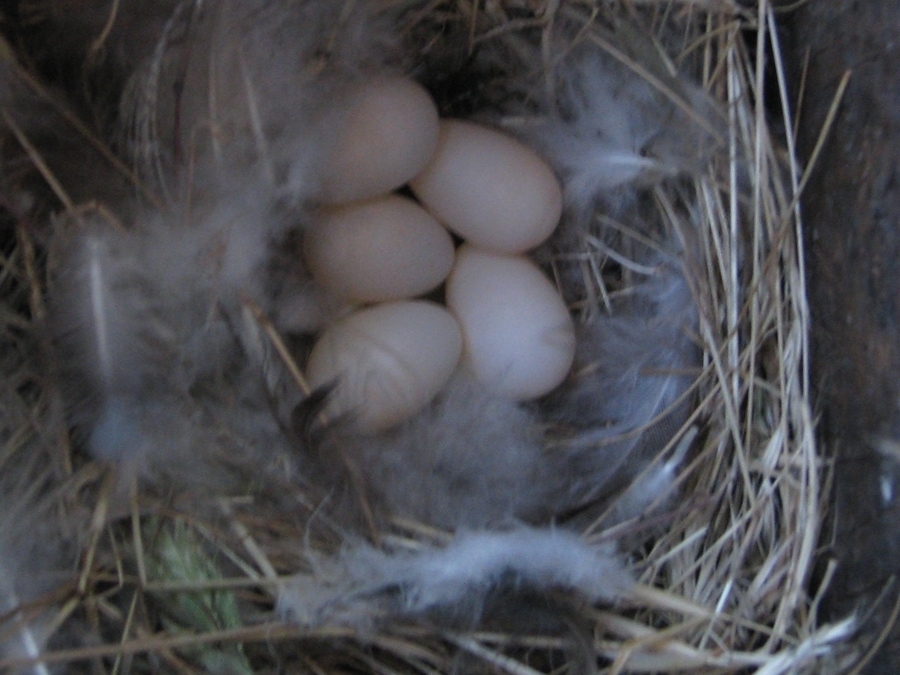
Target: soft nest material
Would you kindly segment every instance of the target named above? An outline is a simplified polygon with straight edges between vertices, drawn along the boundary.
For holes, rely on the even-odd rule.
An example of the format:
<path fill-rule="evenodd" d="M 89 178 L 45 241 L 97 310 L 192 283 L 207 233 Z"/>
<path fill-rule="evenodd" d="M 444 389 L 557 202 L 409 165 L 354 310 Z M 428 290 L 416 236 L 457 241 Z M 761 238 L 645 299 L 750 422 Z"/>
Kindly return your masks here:
<path fill-rule="evenodd" d="M 625 547 L 577 533 L 660 513 L 678 494 L 676 475 L 697 433 L 695 382 L 701 368 L 699 234 L 674 228 L 660 216 L 659 186 L 676 192 L 725 147 L 725 115 L 687 73 L 676 71 L 638 22 L 605 25 L 576 3 L 564 3 L 549 26 L 513 30 L 474 49 L 456 24 L 442 36 L 407 3 L 306 1 L 292 3 L 181 2 L 148 9 L 123 1 L 102 66 L 104 85 L 59 91 L 51 102 L 31 89 L 19 63 L 2 63 L 6 124 L 32 142 L 56 181 L 51 191 L 25 173 L 16 185 L 21 194 L 59 205 L 38 227 L 47 254 L 49 368 L 61 384 L 65 414 L 79 452 L 114 466 L 109 509 L 120 514 L 134 507 L 135 493 L 176 504 L 180 513 L 209 517 L 233 494 L 251 494 L 268 518 L 287 518 L 295 563 L 273 587 L 277 615 L 305 626 L 340 625 L 364 629 L 407 618 L 474 627 L 491 615 L 490 605 L 501 596 L 507 608 L 562 593 L 586 603 L 611 603 L 625 598 L 632 581 Z M 347 92 L 363 78 L 400 71 L 428 87 L 445 116 L 464 116 L 514 135 L 538 151 L 552 166 L 563 186 L 566 211 L 554 237 L 530 254 L 557 282 L 579 325 L 576 363 L 563 386 L 539 401 L 524 404 L 498 399 L 461 371 L 424 411 L 397 427 L 373 436 L 347 419 L 321 420 L 328 390 L 308 391 L 299 376 L 314 336 L 340 309 L 311 279 L 296 252 L 297 241 L 316 216 L 324 161 L 340 133 Z M 86 12 L 49 62 L 81 56 L 107 15 Z M 73 138 L 62 110 L 93 121 L 118 160 L 114 165 L 85 138 Z M 412 523 L 432 539 L 412 545 L 390 534 L 396 523 Z M 600 266 L 585 264 L 585 249 L 604 260 Z M 691 199 L 670 208 L 690 217 Z"/>

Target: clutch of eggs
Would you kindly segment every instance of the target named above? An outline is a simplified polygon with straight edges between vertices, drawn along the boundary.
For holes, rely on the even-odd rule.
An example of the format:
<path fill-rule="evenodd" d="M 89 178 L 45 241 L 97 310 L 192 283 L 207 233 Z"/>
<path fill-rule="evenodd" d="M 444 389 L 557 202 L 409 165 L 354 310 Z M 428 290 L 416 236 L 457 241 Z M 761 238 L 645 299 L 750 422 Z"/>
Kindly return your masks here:
<path fill-rule="evenodd" d="M 380 304 L 355 310 L 323 330 L 307 361 L 307 376 L 312 387 L 334 385 L 327 416 L 352 416 L 361 428 L 375 431 L 391 427 L 426 407 L 461 363 L 493 393 L 514 400 L 529 400 L 547 394 L 564 380 L 574 359 L 575 337 L 571 316 L 553 285 L 524 252 L 545 240 L 555 229 L 562 211 L 561 189 L 551 169 L 529 148 L 498 131 L 460 120 L 440 119 L 428 92 L 412 80 L 395 76 L 360 85 L 346 116 L 346 129 L 326 168 L 319 219 L 304 237 L 303 255 L 315 280 L 340 299 L 355 305 Z M 446 281 L 446 307 L 413 298 L 431 292 Z M 389 192 L 408 184 L 420 203 Z M 456 252 L 449 230 L 466 241 Z"/>

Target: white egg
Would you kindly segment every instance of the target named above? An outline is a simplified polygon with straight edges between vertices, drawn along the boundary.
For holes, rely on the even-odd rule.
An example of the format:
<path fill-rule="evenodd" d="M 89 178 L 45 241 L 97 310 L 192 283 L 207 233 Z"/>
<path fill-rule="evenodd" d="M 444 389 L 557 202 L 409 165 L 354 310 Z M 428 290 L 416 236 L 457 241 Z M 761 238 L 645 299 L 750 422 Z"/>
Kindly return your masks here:
<path fill-rule="evenodd" d="M 434 102 L 426 90 L 412 79 L 400 77 L 383 77 L 360 85 L 353 94 L 338 143 L 327 165 L 323 180 L 322 199 L 327 203 L 340 203 L 374 197 L 391 191 L 405 184 L 425 166 L 436 148 L 438 137 L 438 113 Z"/>
<path fill-rule="evenodd" d="M 311 352 L 307 365 L 307 379 L 313 388 L 335 384 L 326 413 L 330 418 L 349 414 L 364 429 L 375 431 L 385 429 L 406 419 L 425 407 L 444 386 L 458 365 L 462 347 L 462 336 L 456 319 L 442 307 L 428 301 L 404 301 L 374 306 L 346 316 L 324 331 Z"/>
<path fill-rule="evenodd" d="M 447 306 L 458 319 L 464 335 L 464 362 L 481 382 L 497 394 L 515 400 L 533 399 L 549 392 L 564 380 L 573 362 L 575 347 L 574 326 L 568 310 L 552 284 L 537 266 L 528 258 L 487 252 L 466 244 L 459 249 L 456 263 L 447 282 Z"/>
<path fill-rule="evenodd" d="M 551 169 L 536 153 L 520 142 L 495 130 L 460 120 L 442 120 L 437 150 L 425 169 L 409 183 L 417 197 L 441 222 L 462 237 L 484 249 L 504 253 L 522 252 L 538 245 L 552 233 L 559 221 L 562 207 L 561 189 Z"/>
<path fill-rule="evenodd" d="M 394 194 L 376 199 L 323 210 L 319 219 L 305 235 L 303 245 L 305 259 L 315 279 L 338 296 L 356 302 L 378 302 L 415 297 L 431 291 L 443 282 L 454 264 L 454 246 L 450 234 L 426 211 L 412 200 Z"/>

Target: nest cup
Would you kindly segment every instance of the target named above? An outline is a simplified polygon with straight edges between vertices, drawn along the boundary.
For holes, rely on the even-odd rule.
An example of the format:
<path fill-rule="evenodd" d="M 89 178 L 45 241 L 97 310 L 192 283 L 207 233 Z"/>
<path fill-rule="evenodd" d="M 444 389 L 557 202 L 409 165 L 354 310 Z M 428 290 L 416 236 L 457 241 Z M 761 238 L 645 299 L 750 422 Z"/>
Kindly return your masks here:
<path fill-rule="evenodd" d="M 46 65 L 54 17 L 39 13 L 34 33 L 12 21 L 2 56 L 11 93 L 2 108 L 8 161 L 2 187 L 7 231 L 2 266 L 2 498 L 24 506 L 0 516 L 0 667 L 32 672 L 503 672 L 515 675 L 566 670 L 618 673 L 838 673 L 850 663 L 852 624 L 820 625 L 816 611 L 830 574 L 813 575 L 830 485 L 827 466 L 816 450 L 808 392 L 808 324 L 797 191 L 802 177 L 790 138 L 782 143 L 769 127 L 773 109 L 792 127 L 772 7 L 651 0 L 641 3 L 408 1 L 300 4 L 294 27 L 314 11 L 324 17 L 297 72 L 303 86 L 339 100 L 342 85 L 377 69 L 408 73 L 429 88 L 443 115 L 471 118 L 521 138 L 542 153 L 561 176 L 568 196 L 559 232 L 531 255 L 556 282 L 580 326 L 643 312 L 642 294 L 676 275 L 693 319 L 682 336 L 695 360 L 682 376 L 691 381 L 673 407 L 651 418 L 649 451 L 625 457 L 600 495 L 559 520 L 591 547 L 614 549 L 637 582 L 608 602 L 592 603 L 564 588 L 545 590 L 523 601 L 503 583 L 479 597 L 491 611 L 380 617 L 381 604 L 365 620 L 308 622 L 278 609 L 286 587 L 305 583 L 308 597 L 327 585 L 342 551 L 362 538 L 373 548 L 411 553 L 452 546 L 453 533 L 406 517 L 380 518 L 359 497 L 358 465 L 339 469 L 353 516 L 341 521 L 340 495 L 321 493 L 335 478 L 273 451 L 268 455 L 223 438 L 217 421 L 163 457 L 192 468 L 154 465 L 156 444 L 128 466 L 91 455 L 81 421 L 95 412 L 65 413 L 73 394 L 49 323 L 65 311 L 47 297 L 47 283 L 81 221 L 95 218 L 126 231 L 133 215 L 204 203 L 183 195 L 225 165 L 192 166 L 171 149 L 216 155 L 219 133 L 198 132 L 185 148 L 164 138 L 177 121 L 142 114 L 161 90 L 141 86 L 185 66 L 185 53 L 208 49 L 194 4 L 174 4 L 137 34 L 126 4 L 88 13 L 74 24 L 92 38 L 73 51 L 83 57 L 64 101 Z M 319 435 L 314 406 L 300 406 L 277 377 L 300 370 L 309 345 L 293 344 L 263 307 L 250 301 L 239 309 L 264 363 L 278 363 L 262 375 L 289 420 L 313 409 L 290 433 Z M 257 144 L 279 131 L 255 127 L 250 113 L 249 134 L 236 153 L 265 157 L 280 215 L 305 212 L 291 186 L 309 175 L 304 167 L 283 171 L 278 150 L 266 155 Z M 593 426 L 577 409 L 585 398 L 553 395 L 540 404 L 550 422 L 540 441 L 548 454 Z M 115 124 L 93 117 L 81 96 L 111 64 L 140 77 L 121 78 Z M 71 163 L 54 164 L 68 135 L 91 147 L 109 181 L 74 180 Z M 163 407 L 144 406 L 136 425 L 169 427 L 176 436 L 185 420 L 170 418 Z M 21 121 L 22 101 L 48 114 L 62 133 Z M 38 550 L 49 571 L 33 574 L 12 550 Z M 549 110 L 563 127 L 587 130 L 567 140 L 547 132 Z M 140 65 L 108 56 L 128 40 L 132 36 Z M 584 109 L 599 86 L 618 110 Z M 271 207 L 240 203 L 235 210 L 247 218 L 268 217 Z M 763 67 L 770 67 L 781 99 L 768 102 Z M 222 2 L 220 30 L 243 30 L 225 19 L 236 9 Z M 229 342 L 213 330 L 197 353 Z M 242 48 L 270 49 L 247 29 Z M 606 153 L 597 164 L 587 154 L 596 145 Z M 220 347 L 229 365 L 245 357 Z M 166 89 L 164 96 L 195 95 Z"/>

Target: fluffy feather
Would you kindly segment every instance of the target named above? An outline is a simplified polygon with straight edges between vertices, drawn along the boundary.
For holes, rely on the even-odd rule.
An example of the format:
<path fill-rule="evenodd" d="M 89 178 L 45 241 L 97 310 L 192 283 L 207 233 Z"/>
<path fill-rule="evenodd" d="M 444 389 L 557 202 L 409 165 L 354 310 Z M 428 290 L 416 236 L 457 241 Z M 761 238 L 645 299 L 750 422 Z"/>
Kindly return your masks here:
<path fill-rule="evenodd" d="M 271 408 L 265 417 L 270 387 L 278 386 L 286 407 L 300 395 L 297 387 L 284 389 L 286 378 L 266 373 L 281 373 L 280 363 L 263 352 L 248 305 L 266 313 L 273 309 L 272 294 L 293 285 L 295 295 L 306 294 L 296 279 L 272 271 L 284 224 L 250 185 L 245 191 L 211 205 L 196 203 L 190 223 L 180 223 L 168 214 L 148 214 L 127 230 L 99 219 L 87 224 L 68 224 L 69 233 L 58 236 L 50 294 L 56 342 L 73 409 L 73 421 L 84 430 L 97 457 L 125 461 L 140 470 L 173 465 L 173 461 L 203 465 L 203 455 L 193 448 L 220 448 L 223 439 L 266 440 L 269 448 L 279 421 Z M 267 462 L 265 451 L 259 461 Z"/>
<path fill-rule="evenodd" d="M 147 334 L 154 324 L 146 319 L 152 315 L 144 280 L 140 278 L 134 237 L 98 224 L 85 230 L 69 244 L 69 256 L 61 264 L 55 286 L 72 293 L 64 298 L 54 298 L 53 314 L 61 322 L 60 333 L 72 336 L 70 356 L 82 366 L 85 385 L 101 393 L 104 398 L 137 391 L 151 374 L 155 359 L 147 353 L 155 351 L 155 336 Z"/>
<path fill-rule="evenodd" d="M 606 212 L 632 205 L 642 188 L 679 175 L 697 173 L 724 139 L 724 117 L 707 94 L 682 74 L 662 54 L 655 40 L 628 22 L 607 28 L 570 7 L 556 15 L 552 31 L 543 33 L 540 39 L 524 40 L 516 32 L 488 43 L 479 51 L 478 68 L 486 72 L 499 69 L 509 74 L 503 81 L 488 90 L 478 115 L 522 138 L 548 160 L 562 180 L 566 204 L 573 213 L 583 217 L 599 206 Z M 547 50 L 555 55 L 551 64 L 546 64 Z M 536 70 L 535 63 L 543 63 L 548 67 Z"/>
<path fill-rule="evenodd" d="M 716 120 L 712 106 L 701 90 L 671 76 L 660 78 L 669 91 L 663 92 L 608 55 L 594 51 L 578 50 L 555 70 L 557 89 L 548 117 L 533 126 L 525 127 L 527 139 L 538 147 L 563 177 L 567 204 L 582 212 L 594 206 L 600 196 L 622 191 L 622 186 L 637 187 L 657 183 L 663 178 L 696 171 L 715 145 Z"/>
<path fill-rule="evenodd" d="M 599 315 L 581 327 L 573 376 L 547 400 L 546 415 L 570 435 L 561 436 L 550 451 L 551 475 L 562 476 L 559 492 L 565 496 L 557 508 L 562 511 L 577 509 L 597 500 L 605 500 L 627 485 L 669 442 L 685 421 L 691 409 L 691 399 L 686 395 L 699 365 L 700 351 L 692 339 L 696 318 L 693 300 L 686 281 L 679 270 L 668 263 L 660 263 L 655 274 L 632 288 L 632 296 L 615 308 L 612 316 Z M 648 497 L 655 499 L 659 492 Z"/>
<path fill-rule="evenodd" d="M 317 448 L 321 461 L 332 462 L 344 452 L 354 464 L 364 468 L 365 482 L 376 511 L 386 517 L 397 515 L 447 529 L 508 526 L 522 520 L 532 520 L 544 516 L 547 496 L 542 487 L 541 471 L 544 467 L 543 444 L 538 418 L 523 406 L 494 396 L 467 374 L 459 372 L 427 409 L 399 427 L 377 436 L 353 433 L 352 424 L 339 424 L 327 430 Z M 346 476 L 339 471 L 339 481 L 346 483 Z"/>
<path fill-rule="evenodd" d="M 579 593 L 591 602 L 609 602 L 622 597 L 632 580 L 607 548 L 591 546 L 572 533 L 550 529 L 519 528 L 511 531 L 462 531 L 444 548 L 426 548 L 415 551 L 382 551 L 363 543 L 349 546 L 335 559 L 315 561 L 313 575 L 300 575 L 280 590 L 278 606 L 280 613 L 288 619 L 307 625 L 332 623 L 357 625 L 389 616 L 413 617 L 426 615 L 447 621 L 447 613 L 476 624 L 489 594 L 503 587 L 541 592 L 560 590 Z M 472 616 L 459 617 L 466 607 Z"/>

